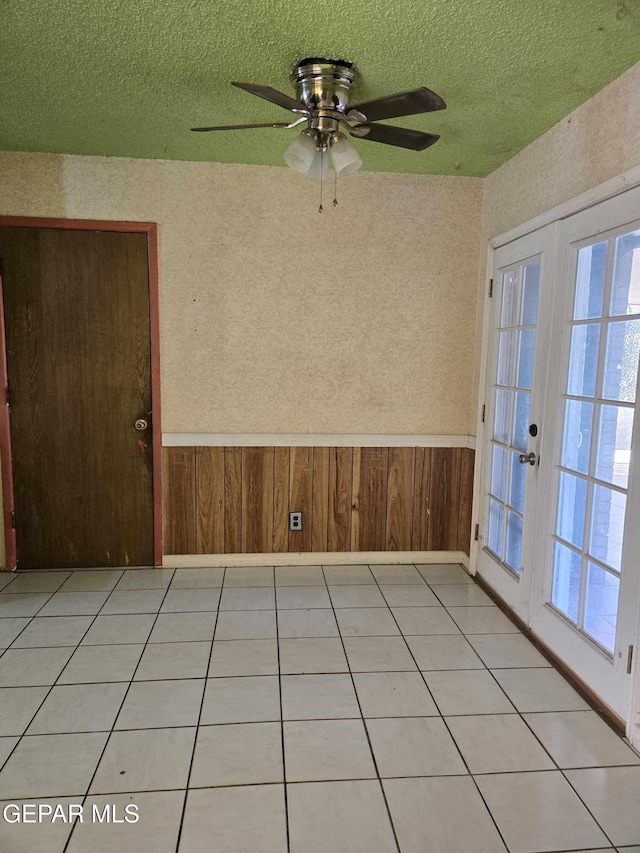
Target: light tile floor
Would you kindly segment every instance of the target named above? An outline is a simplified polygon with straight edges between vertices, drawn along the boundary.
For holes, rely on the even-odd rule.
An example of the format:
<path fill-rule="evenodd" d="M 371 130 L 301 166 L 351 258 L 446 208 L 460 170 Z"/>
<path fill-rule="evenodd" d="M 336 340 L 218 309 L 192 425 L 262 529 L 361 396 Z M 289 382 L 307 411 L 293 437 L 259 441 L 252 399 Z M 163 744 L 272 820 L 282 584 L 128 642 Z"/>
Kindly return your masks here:
<path fill-rule="evenodd" d="M 640 851 L 640 758 L 608 727 L 459 566 L 359 566 L 26 572 L 0 578 L 0 798 L 10 819 L 25 802 L 49 808 L 84 805 L 84 822 L 9 823 L 0 816 L 0 850 L 15 853 L 339 853 L 543 853 L 586 851 Z M 138 823 L 91 822 L 92 809 L 110 808 L 120 821 L 130 805 L 139 807 Z"/>

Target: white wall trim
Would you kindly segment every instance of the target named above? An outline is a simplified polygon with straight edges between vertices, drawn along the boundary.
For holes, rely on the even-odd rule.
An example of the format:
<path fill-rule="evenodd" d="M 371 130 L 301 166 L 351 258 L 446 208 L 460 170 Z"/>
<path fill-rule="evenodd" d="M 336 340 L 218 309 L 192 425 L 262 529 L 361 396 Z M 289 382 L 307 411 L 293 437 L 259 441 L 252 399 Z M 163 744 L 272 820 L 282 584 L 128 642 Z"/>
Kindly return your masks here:
<path fill-rule="evenodd" d="M 456 447 L 475 448 L 475 436 L 467 435 L 371 434 L 281 434 L 199 433 L 162 433 L 162 446 L 266 446 L 361 447 Z"/>
<path fill-rule="evenodd" d="M 463 551 L 371 551 L 367 552 L 311 552 L 281 553 L 164 555 L 163 560 L 163 567 L 170 568 L 198 567 L 265 566 L 337 565 L 376 564 L 468 564 L 468 557 Z"/>
<path fill-rule="evenodd" d="M 600 202 L 640 185 L 640 166 L 635 166 L 625 172 L 562 203 L 516 227 L 490 239 L 491 248 L 497 248 L 554 222 L 566 218 L 590 207 Z"/>

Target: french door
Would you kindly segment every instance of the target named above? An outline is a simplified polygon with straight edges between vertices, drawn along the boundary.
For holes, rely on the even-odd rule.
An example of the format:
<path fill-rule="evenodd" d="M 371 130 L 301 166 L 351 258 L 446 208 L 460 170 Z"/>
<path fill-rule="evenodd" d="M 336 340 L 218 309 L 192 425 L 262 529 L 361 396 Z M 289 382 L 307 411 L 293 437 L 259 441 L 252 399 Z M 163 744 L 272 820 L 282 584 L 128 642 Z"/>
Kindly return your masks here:
<path fill-rule="evenodd" d="M 478 572 L 550 648 L 622 719 L 629 720 L 632 660 L 640 599 L 640 417 L 636 417 L 640 344 L 640 190 L 636 188 L 496 250 L 490 313 L 485 402 Z"/>
<path fill-rule="evenodd" d="M 549 372 L 546 436 L 542 444 L 541 501 L 534 559 L 534 596 L 530 622 L 533 630 L 624 720 L 629 714 L 632 660 L 640 596 L 640 417 L 635 417 L 638 394 L 638 360 L 640 352 L 640 190 L 632 191 L 571 217 L 559 224 L 558 285 L 552 328 L 551 359 L 555 369 Z"/>
<path fill-rule="evenodd" d="M 480 537 L 481 545 L 477 570 L 520 617 L 529 621 L 533 547 L 539 488 L 539 451 L 543 426 L 544 394 L 549 327 L 549 264 L 555 226 L 537 231 L 496 251 L 489 314 L 489 347 L 487 365 L 487 393 L 484 411 L 485 431 Z"/>

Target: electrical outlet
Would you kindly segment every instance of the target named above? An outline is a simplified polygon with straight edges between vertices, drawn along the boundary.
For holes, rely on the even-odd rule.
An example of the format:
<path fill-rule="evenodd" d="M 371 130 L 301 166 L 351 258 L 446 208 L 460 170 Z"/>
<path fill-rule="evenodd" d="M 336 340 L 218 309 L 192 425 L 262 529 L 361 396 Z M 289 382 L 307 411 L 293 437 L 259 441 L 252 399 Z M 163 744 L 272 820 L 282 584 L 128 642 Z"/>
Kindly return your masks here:
<path fill-rule="evenodd" d="M 289 531 L 302 531 L 302 512 L 289 512 Z"/>

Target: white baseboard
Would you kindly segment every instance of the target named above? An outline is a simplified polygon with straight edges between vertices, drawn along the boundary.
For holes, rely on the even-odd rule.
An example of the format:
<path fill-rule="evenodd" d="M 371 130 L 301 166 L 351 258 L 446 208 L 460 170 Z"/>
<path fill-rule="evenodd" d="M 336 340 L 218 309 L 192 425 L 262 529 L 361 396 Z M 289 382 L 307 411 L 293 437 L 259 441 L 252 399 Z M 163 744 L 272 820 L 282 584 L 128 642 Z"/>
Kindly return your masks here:
<path fill-rule="evenodd" d="M 163 566 L 169 568 L 198 567 L 269 566 L 334 565 L 378 564 L 462 564 L 468 566 L 468 556 L 461 551 L 371 551 L 367 552 L 321 552 L 222 554 L 163 555 Z"/>

